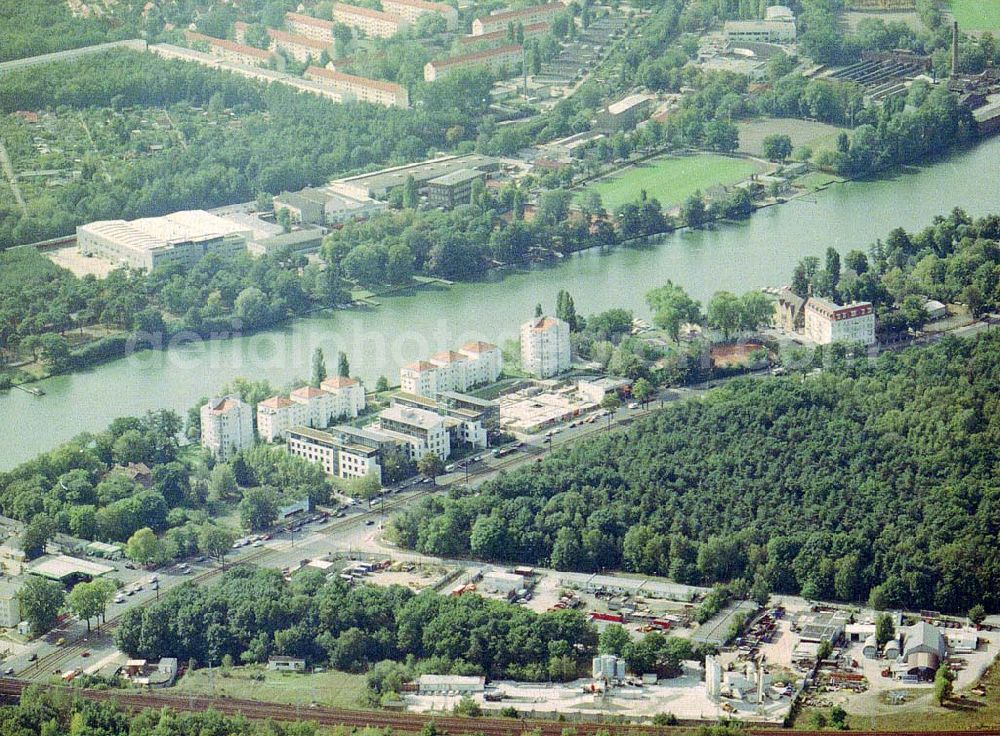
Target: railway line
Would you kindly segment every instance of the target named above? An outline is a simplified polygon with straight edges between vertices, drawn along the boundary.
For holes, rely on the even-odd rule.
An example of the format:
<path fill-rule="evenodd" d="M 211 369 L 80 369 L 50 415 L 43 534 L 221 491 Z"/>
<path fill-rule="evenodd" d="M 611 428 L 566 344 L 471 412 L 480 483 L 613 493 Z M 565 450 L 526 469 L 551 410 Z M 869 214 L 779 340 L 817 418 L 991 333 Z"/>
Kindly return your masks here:
<path fill-rule="evenodd" d="M 327 726 L 339 725 L 356 728 L 374 727 L 406 732 L 418 732 L 429 723 L 450 734 L 476 733 L 485 736 L 517 736 L 523 733 L 536 731 L 542 736 L 562 736 L 568 722 L 528 719 L 473 718 L 443 715 L 354 710 L 325 707 L 308 707 L 229 698 L 212 698 L 163 694 L 155 692 L 136 692 L 109 690 L 92 690 L 66 686 L 40 686 L 47 690 L 73 694 L 88 700 L 100 702 L 114 702 L 117 706 L 129 711 L 168 708 L 179 711 L 199 712 L 211 709 L 227 715 L 239 715 L 254 720 L 297 721 L 310 721 Z M 647 725 L 586 722 L 574 722 L 570 725 L 578 736 L 597 736 L 598 731 L 617 736 L 666 736 L 688 730 L 691 726 L 663 727 Z M 876 732 L 884 736 L 996 736 L 1000 733 L 999 729 L 942 731 L 886 730 Z M 0 677 L 0 698 L 10 702 L 17 701 L 30 682 Z M 760 728 L 747 731 L 754 736 L 820 736 L 820 731 L 791 731 L 779 728 Z M 875 731 L 857 730 L 850 732 L 858 736 L 877 736 Z"/>

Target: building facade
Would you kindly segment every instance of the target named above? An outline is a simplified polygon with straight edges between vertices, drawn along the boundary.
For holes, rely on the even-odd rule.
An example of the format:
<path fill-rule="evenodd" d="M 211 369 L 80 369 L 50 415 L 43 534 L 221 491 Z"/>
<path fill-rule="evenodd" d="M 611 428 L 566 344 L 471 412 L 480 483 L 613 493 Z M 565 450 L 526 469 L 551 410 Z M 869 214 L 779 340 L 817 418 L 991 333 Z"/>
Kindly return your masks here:
<path fill-rule="evenodd" d="M 428 203 L 432 206 L 450 210 L 459 205 L 470 204 L 474 181 L 484 182 L 487 176 L 485 172 L 472 169 L 462 169 L 431 180 L 427 184 L 427 191 Z"/>
<path fill-rule="evenodd" d="M 778 20 L 748 20 L 746 21 L 726 21 L 724 25 L 724 34 L 729 42 L 774 43 L 793 43 L 796 39 L 796 26 L 794 21 Z"/>
<path fill-rule="evenodd" d="M 510 43 L 507 29 L 479 35 L 471 35 L 463 36 L 458 39 L 459 48 L 470 51 L 474 49 L 483 50 L 506 45 Z M 549 32 L 550 25 L 547 21 L 523 26 L 523 39 L 528 39 L 542 36 Z"/>
<path fill-rule="evenodd" d="M 185 38 L 189 44 L 204 44 L 208 46 L 208 51 L 211 55 L 229 62 L 251 66 L 267 66 L 270 62 L 272 57 L 268 51 L 237 43 L 224 39 L 220 39 L 190 31 L 185 31 Z"/>
<path fill-rule="evenodd" d="M 260 438 L 268 442 L 274 442 L 285 437 L 286 433 L 291 427 L 302 424 L 302 406 L 286 397 L 280 396 L 274 396 L 259 402 L 257 406 L 257 431 Z"/>
<path fill-rule="evenodd" d="M 429 453 L 433 453 L 442 459 L 448 458 L 451 453 L 450 438 L 444 418 L 435 412 L 399 405 L 393 405 L 379 413 L 376 431 L 404 443 L 412 460 L 417 461 Z"/>
<path fill-rule="evenodd" d="M 347 99 L 359 102 L 367 102 L 392 107 L 409 108 L 408 92 L 405 87 L 394 83 L 347 74 L 311 65 L 304 74 L 305 79 L 314 81 L 330 87 Z"/>
<path fill-rule="evenodd" d="M 430 2 L 423 0 L 382 0 L 382 7 L 384 11 L 404 18 L 408 23 L 413 23 L 421 16 L 427 14 L 437 14 L 444 18 L 447 30 L 452 31 L 456 29 L 458 24 L 458 11 L 450 5 L 444 3 Z"/>
<path fill-rule="evenodd" d="M 307 36 L 298 35 L 275 29 L 268 29 L 267 32 L 271 40 L 271 50 L 283 52 L 300 63 L 305 63 L 312 60 L 319 60 L 324 52 L 330 53 L 330 42 L 317 40 Z"/>
<path fill-rule="evenodd" d="M 346 479 L 358 478 L 373 475 L 381 482 L 381 453 L 385 445 L 393 443 L 387 438 L 381 438 L 369 432 L 346 426 L 338 426 L 326 431 L 298 426 L 289 429 L 287 433 L 287 448 L 289 453 L 315 463 L 319 463 L 326 474 Z"/>
<path fill-rule="evenodd" d="M 553 317 L 543 316 L 522 324 L 520 332 L 521 366 L 523 371 L 540 378 L 550 377 L 569 369 L 571 364 L 570 332 L 568 323 Z"/>
<path fill-rule="evenodd" d="M 241 450 L 252 446 L 254 438 L 253 419 L 250 405 L 245 403 L 236 395 L 212 399 L 200 409 L 201 429 L 201 444 L 213 454 L 220 461 L 228 460 Z"/>
<path fill-rule="evenodd" d="M 388 38 L 407 27 L 408 23 L 403 17 L 395 14 L 342 3 L 338 3 L 333 6 L 333 20 L 371 37 Z"/>
<path fill-rule="evenodd" d="M 526 26 L 542 22 L 551 23 L 554 18 L 561 13 L 566 11 L 566 6 L 558 2 L 532 6 L 518 10 L 507 11 L 479 17 L 472 22 L 472 35 L 478 36 L 499 31 L 506 31 L 510 24 Z"/>
<path fill-rule="evenodd" d="M 356 379 L 348 377 L 333 376 L 321 381 L 320 388 L 332 397 L 332 409 L 334 418 L 355 418 L 366 408 L 366 398 L 364 386 Z"/>
<path fill-rule="evenodd" d="M 428 62 L 424 68 L 424 80 L 430 82 L 442 79 L 459 70 L 484 68 L 495 74 L 505 69 L 509 71 L 519 71 L 523 56 L 523 47 L 515 44 L 502 46 L 486 50 Z"/>
<path fill-rule="evenodd" d="M 433 397 L 442 392 L 452 391 L 463 392 L 474 386 L 488 384 L 497 381 L 502 370 L 502 353 L 496 345 L 479 341 L 467 343 L 458 351 L 445 351 L 436 354 L 427 360 L 422 360 L 403 366 L 400 370 L 400 385 L 402 391 L 421 396 Z"/>
<path fill-rule="evenodd" d="M 805 335 L 816 344 L 823 345 L 835 342 L 855 342 L 867 345 L 876 343 L 874 307 L 870 302 L 855 303 L 842 306 L 818 297 L 810 297 L 805 304 L 804 313 L 804 323 Z"/>
<path fill-rule="evenodd" d="M 329 44 L 334 43 L 333 31 L 335 24 L 331 21 L 291 12 L 287 12 L 285 16 L 285 25 L 292 33 Z"/>

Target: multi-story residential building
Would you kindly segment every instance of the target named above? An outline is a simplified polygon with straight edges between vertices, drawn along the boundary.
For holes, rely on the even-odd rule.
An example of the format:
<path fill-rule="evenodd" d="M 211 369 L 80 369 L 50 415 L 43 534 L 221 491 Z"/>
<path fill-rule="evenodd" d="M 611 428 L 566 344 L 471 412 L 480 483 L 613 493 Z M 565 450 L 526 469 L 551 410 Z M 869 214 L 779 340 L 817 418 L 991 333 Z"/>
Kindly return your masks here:
<path fill-rule="evenodd" d="M 229 62 L 251 66 L 267 66 L 272 58 L 270 52 L 224 39 L 220 39 L 190 31 L 185 31 L 185 38 L 189 44 L 198 43 L 206 44 L 211 55 Z"/>
<path fill-rule="evenodd" d="M 553 317 L 543 316 L 524 323 L 520 330 L 521 364 L 522 370 L 537 377 L 546 378 L 568 370 L 571 364 L 570 332 L 568 323 Z"/>
<path fill-rule="evenodd" d="M 451 391 L 466 391 L 471 387 L 495 382 L 499 378 L 502 368 L 502 353 L 498 347 L 490 343 L 478 341 L 467 343 L 458 351 L 445 351 L 436 354 L 428 360 L 422 360 L 403 366 L 400 370 L 400 383 L 402 391 L 415 395 L 433 397 L 440 392 Z"/>
<path fill-rule="evenodd" d="M 469 359 L 466 367 L 467 387 L 483 385 L 496 382 L 501 375 L 503 364 L 502 352 L 498 346 L 484 341 L 472 341 L 462 346 L 458 352 Z M 440 389 L 444 391 L 449 389 Z"/>
<path fill-rule="evenodd" d="M 20 579 L 8 579 L 0 583 L 0 628 L 12 628 L 17 626 L 22 620 L 19 595 L 21 586 Z"/>
<path fill-rule="evenodd" d="M 370 37 L 389 38 L 408 26 L 408 22 L 400 15 L 342 3 L 335 3 L 332 13 L 335 21 L 361 32 Z"/>
<path fill-rule="evenodd" d="M 380 80 L 365 78 L 314 66 L 309 66 L 305 73 L 305 79 L 321 83 L 334 89 L 348 99 L 393 107 L 407 108 L 409 104 L 408 93 L 405 87 L 397 84 Z"/>
<path fill-rule="evenodd" d="M 201 210 L 174 212 L 165 216 L 142 218 L 132 221 L 114 220 L 93 222 L 77 227 L 77 243 L 82 253 L 100 257 L 115 263 L 149 271 L 164 263 L 178 263 L 188 266 L 193 265 L 209 252 L 227 256 L 244 252 L 252 232 L 249 228 Z"/>
<path fill-rule="evenodd" d="M 434 412 L 443 417 L 445 427 L 450 434 L 450 447 L 461 444 L 477 448 L 486 448 L 488 443 L 488 429 L 499 426 L 499 404 L 454 392 L 441 393 L 437 399 L 400 392 L 393 395 L 391 404 Z"/>
<path fill-rule="evenodd" d="M 300 405 L 302 409 L 300 416 L 300 423 L 313 428 L 324 428 L 330 426 L 333 416 L 333 397 L 324 390 L 310 386 L 303 386 L 292 391 L 288 397 L 291 401 Z"/>
<path fill-rule="evenodd" d="M 511 43 L 511 39 L 507 28 L 479 35 L 471 35 L 463 36 L 458 39 L 459 48 L 465 51 L 480 50 L 499 47 Z M 550 25 L 547 21 L 526 25 L 521 28 L 525 40 L 545 35 L 549 31 Z"/>
<path fill-rule="evenodd" d="M 497 74 L 504 70 L 518 72 L 523 59 L 523 47 L 515 44 L 452 57 L 428 62 L 424 67 L 424 80 L 430 82 L 442 79 L 458 70 L 486 68 L 493 74 Z"/>
<path fill-rule="evenodd" d="M 443 460 L 451 454 L 450 436 L 443 417 L 435 412 L 423 409 L 394 405 L 379 413 L 377 424 L 373 427 L 378 433 L 405 443 L 411 460 L 417 461 L 428 453 L 433 453 Z"/>
<path fill-rule="evenodd" d="M 385 448 L 393 444 L 392 440 L 367 431 L 345 426 L 338 426 L 325 431 L 295 425 L 287 431 L 287 447 L 289 453 L 315 463 L 320 463 L 327 474 L 342 478 L 358 478 L 374 474 L 380 481 L 382 476 L 381 455 Z"/>
<path fill-rule="evenodd" d="M 526 27 L 541 22 L 551 23 L 556 16 L 567 10 L 566 6 L 559 2 L 530 6 L 522 9 L 502 12 L 476 18 L 472 24 L 472 36 L 478 36 L 499 31 L 506 31 L 510 25 L 516 26 L 520 24 Z"/>
<path fill-rule="evenodd" d="M 332 414 L 334 418 L 355 418 L 365 409 L 366 403 L 365 391 L 363 385 L 356 379 L 348 377 L 334 376 L 321 381 L 320 388 L 331 396 Z"/>
<path fill-rule="evenodd" d="M 854 342 L 869 345 L 876 343 L 874 310 L 872 304 L 868 302 L 854 303 L 842 306 L 818 297 L 810 297 L 805 304 L 804 317 L 805 336 L 815 343 L 823 345 L 835 342 Z"/>
<path fill-rule="evenodd" d="M 447 30 L 456 30 L 458 22 L 458 11 L 450 5 L 444 3 L 430 2 L 423 0 L 382 0 L 382 9 L 386 12 L 400 16 L 410 23 L 414 22 L 422 15 L 432 13 L 442 16 L 445 20 Z"/>
<path fill-rule="evenodd" d="M 287 29 L 293 33 L 332 45 L 334 39 L 333 32 L 335 25 L 332 21 L 313 17 L 288 11 L 285 15 L 285 24 Z"/>
<path fill-rule="evenodd" d="M 300 63 L 305 63 L 311 60 L 318 61 L 324 52 L 330 52 L 330 42 L 316 40 L 306 36 L 302 36 L 275 29 L 266 29 L 271 41 L 271 50 L 283 52 Z"/>
<path fill-rule="evenodd" d="M 213 454 L 218 460 L 225 461 L 229 459 L 242 449 L 252 446 L 254 438 L 252 411 L 250 405 L 245 403 L 237 396 L 228 396 L 220 398 L 213 398 L 200 409 L 201 429 L 201 444 Z"/>
<path fill-rule="evenodd" d="M 270 443 L 283 438 L 291 427 L 303 424 L 303 405 L 293 401 L 283 396 L 274 396 L 259 402 L 257 406 L 257 431 L 260 438 Z"/>

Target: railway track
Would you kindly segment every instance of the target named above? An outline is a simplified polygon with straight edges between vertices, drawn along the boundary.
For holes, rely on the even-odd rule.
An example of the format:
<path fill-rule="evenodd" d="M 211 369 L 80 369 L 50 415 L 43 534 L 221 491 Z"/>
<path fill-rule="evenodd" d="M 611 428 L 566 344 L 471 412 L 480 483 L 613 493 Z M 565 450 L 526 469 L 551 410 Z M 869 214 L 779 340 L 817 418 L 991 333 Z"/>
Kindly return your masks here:
<path fill-rule="evenodd" d="M 536 731 L 543 736 L 562 736 L 564 729 L 570 726 L 578 736 L 596 736 L 599 731 L 616 736 L 669 736 L 691 727 L 659 727 L 647 725 L 582 722 L 564 722 L 529 719 L 467 718 L 453 716 L 354 710 L 324 707 L 308 707 L 229 698 L 214 698 L 108 690 L 92 690 L 63 686 L 40 686 L 47 690 L 66 692 L 92 701 L 111 702 L 128 711 L 167 708 L 179 711 L 199 712 L 211 709 L 227 715 L 240 715 L 253 720 L 309 721 L 328 726 L 390 728 L 396 731 L 418 732 L 430 722 L 437 728 L 451 734 L 476 733 L 485 736 L 517 736 L 525 732 Z M 999 728 L 980 730 L 926 731 L 877 731 L 884 736 L 999 736 Z M 0 681 L 0 697 L 10 701 L 17 700 L 30 682 L 2 677 Z M 751 736 L 820 736 L 820 731 L 794 731 L 777 728 L 749 729 Z M 850 732 L 858 736 L 877 736 L 874 731 L 861 730 Z"/>

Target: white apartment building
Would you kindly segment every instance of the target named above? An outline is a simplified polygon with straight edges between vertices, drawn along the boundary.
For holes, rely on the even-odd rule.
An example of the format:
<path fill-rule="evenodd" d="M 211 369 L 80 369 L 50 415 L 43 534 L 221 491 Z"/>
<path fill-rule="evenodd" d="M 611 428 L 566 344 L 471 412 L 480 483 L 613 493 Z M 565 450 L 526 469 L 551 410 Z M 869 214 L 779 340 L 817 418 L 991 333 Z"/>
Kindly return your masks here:
<path fill-rule="evenodd" d="M 288 430 L 292 427 L 303 423 L 303 408 L 301 404 L 292 401 L 288 398 L 283 396 L 274 396 L 258 403 L 257 408 L 257 431 L 260 438 L 265 441 L 272 442 L 285 437 Z"/>
<path fill-rule="evenodd" d="M 477 18 L 472 22 L 472 35 L 477 36 L 498 31 L 506 31 L 509 25 L 517 26 L 519 24 L 526 26 L 542 22 L 550 22 L 558 15 L 568 9 L 560 2 L 554 2 L 540 5 L 533 5 L 519 10 L 505 11 Z"/>
<path fill-rule="evenodd" d="M 553 317 L 543 316 L 524 323 L 520 329 L 521 368 L 526 372 L 540 378 L 546 378 L 568 370 L 571 364 L 570 332 L 568 323 Z"/>
<path fill-rule="evenodd" d="M 304 63 L 311 60 L 318 61 L 324 52 L 329 52 L 331 42 L 316 40 L 307 36 L 302 36 L 275 29 L 266 29 L 271 41 L 270 47 L 272 51 L 282 51 L 300 63 Z"/>
<path fill-rule="evenodd" d="M 345 100 L 378 104 L 391 107 L 409 108 L 408 90 L 401 85 L 382 80 L 366 78 L 315 66 L 309 66 L 304 74 L 304 78 L 330 88 L 342 96 Z"/>
<path fill-rule="evenodd" d="M 805 335 L 816 344 L 823 345 L 839 342 L 855 342 L 867 345 L 876 343 L 875 328 L 875 318 L 873 306 L 870 302 L 855 303 L 842 306 L 818 297 L 810 297 L 806 303 L 804 313 L 804 323 Z"/>
<path fill-rule="evenodd" d="M 447 58 L 429 61 L 424 66 L 424 81 L 431 82 L 442 79 L 458 70 L 486 68 L 494 75 L 503 69 L 516 73 L 519 69 L 524 57 L 522 45 L 512 44 Z"/>
<path fill-rule="evenodd" d="M 472 387 L 496 382 L 501 374 L 503 362 L 501 349 L 491 343 L 476 341 L 467 343 L 457 351 L 444 351 L 429 358 L 405 365 L 400 370 L 400 386 L 402 391 L 420 396 L 434 397 L 437 393 L 449 391 L 463 392 Z"/>
<path fill-rule="evenodd" d="M 331 395 L 320 389 L 310 386 L 306 386 L 293 390 L 288 398 L 302 407 L 300 418 L 300 423 L 313 428 L 324 428 L 330 425 L 333 414 L 333 403 Z"/>
<path fill-rule="evenodd" d="M 10 581 L 6 581 L 0 584 L 0 628 L 12 628 L 18 626 L 22 619 L 18 596 L 20 585 L 18 579 L 17 583 Z"/>
<path fill-rule="evenodd" d="M 321 381 L 320 388 L 332 397 L 332 416 L 336 419 L 347 417 L 355 418 L 365 409 L 366 399 L 364 386 L 356 379 L 348 377 L 334 376 Z"/>
<path fill-rule="evenodd" d="M 423 0 L 382 0 L 382 7 L 384 11 L 401 17 L 412 24 L 422 15 L 430 13 L 441 15 L 445 19 L 447 30 L 456 30 L 458 22 L 458 11 L 450 5 L 444 3 L 430 2 Z"/>
<path fill-rule="evenodd" d="M 335 3 L 332 12 L 334 22 L 346 25 L 371 37 L 389 38 L 409 25 L 403 16 L 342 3 Z"/>
<path fill-rule="evenodd" d="M 331 21 L 287 11 L 285 15 L 285 24 L 290 32 L 329 44 L 333 43 L 333 31 L 335 24 Z"/>
<path fill-rule="evenodd" d="M 201 426 L 201 444 L 219 460 L 225 461 L 231 458 L 240 450 L 252 446 L 254 439 L 252 411 L 250 405 L 245 403 L 237 396 L 228 396 L 220 398 L 214 398 L 200 409 Z"/>
<path fill-rule="evenodd" d="M 376 432 L 405 443 L 412 460 L 417 461 L 425 455 L 432 452 L 442 459 L 446 459 L 451 453 L 450 438 L 445 422 L 445 418 L 432 411 L 398 405 L 394 405 L 380 412 L 378 422 L 375 428 Z"/>
<path fill-rule="evenodd" d="M 468 358 L 467 368 L 467 379 L 469 387 L 493 383 L 499 380 L 502 371 L 503 363 L 502 351 L 499 347 L 491 343 L 480 341 L 468 342 L 457 351 Z"/>
<path fill-rule="evenodd" d="M 320 463 L 327 474 L 346 479 L 359 478 L 372 474 L 381 481 L 381 448 L 387 443 L 385 439 L 366 431 L 344 426 L 340 426 L 324 431 L 296 425 L 287 431 L 287 448 L 289 453 L 315 463 Z"/>

